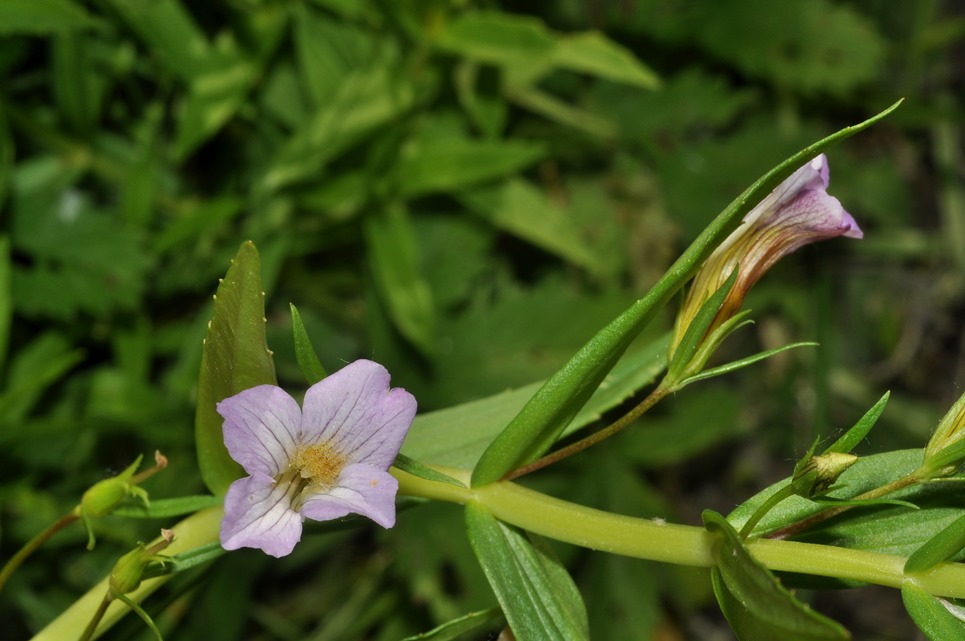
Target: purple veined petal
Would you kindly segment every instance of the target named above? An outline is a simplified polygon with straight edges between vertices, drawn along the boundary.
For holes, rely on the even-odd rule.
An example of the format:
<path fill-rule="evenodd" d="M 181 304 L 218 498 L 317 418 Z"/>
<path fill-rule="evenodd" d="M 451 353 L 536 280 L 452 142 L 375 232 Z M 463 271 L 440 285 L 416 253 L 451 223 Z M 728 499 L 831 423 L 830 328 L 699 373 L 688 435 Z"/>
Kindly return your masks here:
<path fill-rule="evenodd" d="M 398 481 L 385 471 L 367 465 L 351 464 L 344 469 L 335 486 L 305 501 L 301 511 L 303 516 L 315 520 L 324 521 L 342 517 L 350 513 L 356 513 L 369 518 L 385 528 L 393 527 L 395 523 L 395 499 L 398 488 Z"/>
<path fill-rule="evenodd" d="M 257 548 L 274 557 L 281 557 L 289 555 L 301 537 L 302 527 L 302 516 L 291 508 L 286 486 L 279 486 L 272 478 L 259 474 L 234 481 L 226 493 L 224 506 L 225 514 L 221 524 L 220 539 L 223 549 L 234 550 L 244 547 Z"/>
<path fill-rule="evenodd" d="M 281 388 L 270 385 L 260 385 L 223 400 L 217 406 L 217 410 L 224 418 L 223 432 L 225 444 L 231 457 L 240 464 L 250 474 L 260 473 L 272 477 L 286 470 L 296 447 L 295 437 L 301 422 L 301 411 L 296 401 Z"/>
<path fill-rule="evenodd" d="M 350 463 L 364 463 L 386 470 L 394 460 L 416 413 L 417 403 L 413 396 L 401 388 L 389 389 L 390 375 L 383 366 L 368 360 L 358 360 L 329 376 L 310 388 L 306 393 L 303 405 L 301 442 L 314 443 L 324 440 L 336 451 L 344 455 Z"/>

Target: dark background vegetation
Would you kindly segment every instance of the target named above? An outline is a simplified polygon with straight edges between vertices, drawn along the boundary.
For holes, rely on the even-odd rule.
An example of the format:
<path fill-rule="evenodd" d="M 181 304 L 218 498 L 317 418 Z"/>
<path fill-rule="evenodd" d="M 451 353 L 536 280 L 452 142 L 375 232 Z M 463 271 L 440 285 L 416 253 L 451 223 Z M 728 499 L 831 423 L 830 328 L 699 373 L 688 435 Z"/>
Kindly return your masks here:
<path fill-rule="evenodd" d="M 806 248 L 774 269 L 747 299 L 757 323 L 726 343 L 724 358 L 800 340 L 818 340 L 820 349 L 791 351 L 734 376 L 689 388 L 634 429 L 535 480 L 552 493 L 614 511 L 695 524 L 706 506 L 723 511 L 783 475 L 814 438 L 847 427 L 889 388 L 893 401 L 863 452 L 919 446 L 965 381 L 965 191 L 961 129 L 965 16 L 954 1 L 538 0 L 523 3 L 363 0 L 131 0 L 0 5 L 0 492 L 3 558 L 72 506 L 87 486 L 159 447 L 172 467 L 146 485 L 154 497 L 202 492 L 193 454 L 193 413 L 201 343 L 216 283 L 242 240 L 254 239 L 263 260 L 269 338 L 282 386 L 304 388 L 293 354 L 288 303 L 296 303 L 328 369 L 362 356 L 382 361 L 428 412 L 547 377 L 604 323 L 643 293 L 710 219 L 756 177 L 799 148 L 907 97 L 895 116 L 831 151 L 831 191 L 858 220 L 867 237 Z M 404 512 L 395 531 L 309 532 L 295 554 L 279 562 L 252 551 L 233 554 L 148 602 L 171 639 L 399 639 L 495 601 L 465 542 L 459 509 L 432 504 Z M 596 639 L 728 639 L 704 573 L 562 548 L 587 601 Z M 102 576 L 118 555 L 166 524 L 106 519 L 99 523 L 97 549 L 85 554 L 81 528 L 62 533 L 18 572 L 0 600 L 2 637 L 26 639 Z M 816 605 L 847 623 L 859 639 L 910 639 L 914 635 L 890 590 L 822 594 Z M 131 616 L 107 638 L 150 638 Z M 650 335 L 670 327 L 670 311 Z"/>

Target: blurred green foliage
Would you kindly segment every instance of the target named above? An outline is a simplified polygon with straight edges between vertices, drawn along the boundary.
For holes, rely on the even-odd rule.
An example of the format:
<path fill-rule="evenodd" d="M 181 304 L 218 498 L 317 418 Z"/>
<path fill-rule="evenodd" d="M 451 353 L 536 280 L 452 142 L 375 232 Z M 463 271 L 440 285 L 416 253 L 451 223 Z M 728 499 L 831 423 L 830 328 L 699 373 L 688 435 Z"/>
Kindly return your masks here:
<path fill-rule="evenodd" d="M 650 284 L 715 213 L 766 169 L 805 144 L 907 97 L 898 115 L 831 153 L 832 191 L 863 226 L 867 239 L 810 248 L 773 270 L 747 300 L 759 324 L 725 347 L 736 356 L 798 340 L 819 340 L 820 350 L 788 353 L 730 379 L 690 390 L 653 417 L 654 429 L 633 431 L 533 481 L 603 508 L 697 523 L 701 507 L 723 510 L 787 472 L 786 461 L 814 439 L 850 424 L 888 388 L 895 392 L 870 450 L 922 443 L 965 374 L 965 199 L 962 156 L 961 47 L 965 18 L 955 3 L 811 0 L 688 2 L 681 0 L 479 2 L 432 0 L 227 0 L 199 3 L 176 0 L 8 0 L 0 4 L 0 445 L 3 557 L 73 506 L 85 488 L 157 447 L 170 456 L 171 468 L 146 484 L 156 498 L 200 492 L 192 429 L 201 344 L 217 283 L 242 240 L 254 240 L 261 254 L 269 337 L 281 385 L 304 387 L 291 338 L 291 301 L 329 372 L 358 356 L 377 359 L 431 411 L 543 379 Z M 275 564 L 247 550 L 201 574 L 180 578 L 152 606 L 175 639 L 207 639 L 215 615 L 220 639 L 398 639 L 495 603 L 461 530 L 461 514 L 450 505 L 404 511 L 393 532 L 311 533 L 293 556 Z M 706 574 L 560 549 L 586 597 L 595 638 L 701 638 L 713 613 Z M 166 522 L 100 521 L 96 551 L 84 553 L 82 531 L 63 532 L 16 574 L 0 603 L 4 635 L 26 638 L 105 573 L 119 554 Z M 132 618 L 107 638 L 135 638 L 144 631 Z M 886 633 L 851 627 L 863 639 Z"/>

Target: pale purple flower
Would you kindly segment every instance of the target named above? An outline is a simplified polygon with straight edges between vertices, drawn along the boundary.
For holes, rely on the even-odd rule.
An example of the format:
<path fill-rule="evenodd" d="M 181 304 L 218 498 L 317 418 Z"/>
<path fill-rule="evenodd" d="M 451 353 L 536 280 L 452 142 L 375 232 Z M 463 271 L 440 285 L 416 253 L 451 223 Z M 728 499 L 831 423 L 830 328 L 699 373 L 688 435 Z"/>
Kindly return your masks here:
<path fill-rule="evenodd" d="M 249 476 L 233 482 L 226 493 L 220 538 L 223 548 L 230 550 L 246 547 L 258 548 L 278 558 L 289 554 L 300 539 L 304 518 L 322 521 L 343 517 L 350 513 L 364 515 L 387 529 L 395 524 L 395 498 L 399 483 L 387 471 L 394 461 L 416 413 L 416 399 L 402 388 L 389 389 L 390 375 L 384 367 L 371 361 L 359 359 L 307 389 L 302 409 L 282 388 L 263 384 L 221 401 L 216 408 L 224 418 L 224 442 L 232 458 L 240 463 Z"/>
<path fill-rule="evenodd" d="M 781 258 L 807 244 L 840 236 L 862 239 L 863 234 L 850 214 L 844 210 L 839 201 L 827 193 L 829 174 L 826 155 L 821 154 L 793 173 L 745 216 L 740 226 L 717 247 L 698 272 L 689 290 L 678 318 L 671 348 L 671 355 L 703 303 L 721 287 L 735 268 L 739 268 L 736 282 L 721 307 L 709 329 L 708 335 L 738 312 L 748 291 L 766 271 Z"/>

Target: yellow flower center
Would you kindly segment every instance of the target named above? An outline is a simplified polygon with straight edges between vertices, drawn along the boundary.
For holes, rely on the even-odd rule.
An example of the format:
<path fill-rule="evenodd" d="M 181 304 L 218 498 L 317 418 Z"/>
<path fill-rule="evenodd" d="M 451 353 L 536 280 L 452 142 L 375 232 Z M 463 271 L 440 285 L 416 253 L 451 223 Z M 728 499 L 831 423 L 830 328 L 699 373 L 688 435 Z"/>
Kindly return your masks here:
<path fill-rule="evenodd" d="M 289 482 L 288 494 L 291 499 L 293 509 L 299 510 L 307 495 L 316 494 L 334 485 L 347 462 L 346 457 L 336 451 L 326 442 L 316 444 L 299 446 L 291 459 L 288 470 L 278 478 L 278 482 Z"/>

